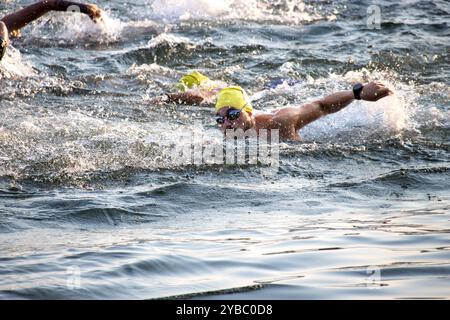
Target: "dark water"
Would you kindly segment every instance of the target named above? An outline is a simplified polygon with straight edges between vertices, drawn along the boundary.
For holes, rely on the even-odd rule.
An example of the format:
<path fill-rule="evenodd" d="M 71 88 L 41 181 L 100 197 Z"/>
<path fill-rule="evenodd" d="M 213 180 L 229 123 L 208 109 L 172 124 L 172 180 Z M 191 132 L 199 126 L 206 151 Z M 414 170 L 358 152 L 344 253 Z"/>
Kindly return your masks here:
<path fill-rule="evenodd" d="M 23 38 L 15 40 L 0 68 L 0 298 L 137 298 L 183 297 L 200 298 L 338 299 L 343 298 L 450 298 L 450 266 L 449 155 L 450 5 L 448 1 L 183 1 L 94 1 L 106 10 L 108 16 L 100 27 L 92 24 L 87 18 L 69 14 L 49 15 L 23 30 Z M 149 99 L 170 90 L 181 74 L 196 67 L 215 79 L 241 85 L 253 95 L 255 108 L 262 110 L 303 103 L 334 91 L 349 88 L 354 81 L 381 80 L 396 90 L 396 95 L 374 103 L 358 102 L 301 130 L 303 142 L 280 144 L 280 168 L 274 176 L 264 178 L 259 165 L 174 165 L 165 157 L 178 138 L 174 133 L 178 128 L 205 132 L 208 140 L 220 139 L 221 134 L 214 126 L 211 107 L 152 106 Z M 379 29 L 368 24 L 367 7 L 374 4 L 382 8 Z M 32 1 L 1 1 L 0 16 Z M 297 81 L 296 85 L 265 89 L 269 82 L 280 79 Z"/>

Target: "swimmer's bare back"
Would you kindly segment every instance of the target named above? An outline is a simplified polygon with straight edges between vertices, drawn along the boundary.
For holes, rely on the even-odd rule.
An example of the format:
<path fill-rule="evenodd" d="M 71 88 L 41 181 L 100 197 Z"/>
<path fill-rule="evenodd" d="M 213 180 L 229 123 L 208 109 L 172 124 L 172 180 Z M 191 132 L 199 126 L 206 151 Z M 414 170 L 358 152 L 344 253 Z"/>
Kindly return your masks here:
<path fill-rule="evenodd" d="M 8 30 L 5 24 L 1 21 L 0 22 L 0 61 L 1 61 L 6 52 L 6 49 L 9 44 L 9 41 Z"/>
<path fill-rule="evenodd" d="M 24 27 L 31 22 L 39 18 L 50 11 L 64 11 L 79 12 L 87 15 L 95 22 L 101 18 L 101 10 L 96 5 L 79 3 L 70 1 L 60 0 L 43 0 L 26 7 L 14 13 L 7 15 L 0 20 L 7 29 L 9 34 L 13 36 L 20 36 L 20 29 Z"/>
<path fill-rule="evenodd" d="M 185 92 L 176 92 L 167 94 L 170 101 L 180 104 L 188 104 L 195 105 L 208 104 L 206 105 L 212 104 L 217 97 L 218 90 L 197 90 L 199 89 Z"/>

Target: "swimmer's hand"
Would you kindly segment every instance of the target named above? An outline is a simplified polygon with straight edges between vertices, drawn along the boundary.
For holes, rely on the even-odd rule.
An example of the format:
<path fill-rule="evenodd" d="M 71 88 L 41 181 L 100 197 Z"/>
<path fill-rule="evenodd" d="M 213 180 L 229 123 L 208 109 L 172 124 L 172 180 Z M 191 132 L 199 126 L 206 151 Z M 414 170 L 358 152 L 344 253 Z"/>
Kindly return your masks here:
<path fill-rule="evenodd" d="M 93 4 L 86 4 L 63 0 L 46 0 L 52 10 L 58 11 L 62 11 L 79 12 L 88 15 L 93 22 L 95 23 L 101 20 L 102 15 L 102 11 L 97 5 Z"/>
<path fill-rule="evenodd" d="M 395 94 L 393 92 L 393 91 L 386 87 L 383 83 L 376 81 L 375 82 L 371 82 L 365 85 L 364 86 L 362 91 L 360 95 L 361 99 L 367 101 L 376 101 L 387 96 Z"/>
<path fill-rule="evenodd" d="M 102 15 L 102 11 L 97 5 L 93 4 L 85 4 L 84 7 L 80 8 L 83 10 L 80 12 L 87 14 L 94 23 L 96 23 L 101 20 Z"/>

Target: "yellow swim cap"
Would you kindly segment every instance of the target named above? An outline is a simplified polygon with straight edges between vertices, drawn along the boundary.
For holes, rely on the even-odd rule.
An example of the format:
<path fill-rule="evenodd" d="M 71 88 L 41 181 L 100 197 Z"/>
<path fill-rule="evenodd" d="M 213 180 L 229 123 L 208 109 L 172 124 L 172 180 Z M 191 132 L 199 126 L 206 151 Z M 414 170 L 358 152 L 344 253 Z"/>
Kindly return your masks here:
<path fill-rule="evenodd" d="M 223 89 L 219 92 L 215 108 L 216 112 L 217 112 L 224 107 L 231 107 L 235 109 L 242 109 L 248 112 L 252 113 L 253 109 L 251 105 L 247 95 L 241 87 L 237 86 L 232 86 Z"/>
<path fill-rule="evenodd" d="M 194 86 L 198 86 L 210 80 L 207 76 L 204 75 L 197 71 L 195 71 L 191 73 L 183 76 L 180 80 L 176 87 L 177 87 L 177 89 L 183 92 L 187 90 L 188 88 L 190 89 L 194 87 Z"/>

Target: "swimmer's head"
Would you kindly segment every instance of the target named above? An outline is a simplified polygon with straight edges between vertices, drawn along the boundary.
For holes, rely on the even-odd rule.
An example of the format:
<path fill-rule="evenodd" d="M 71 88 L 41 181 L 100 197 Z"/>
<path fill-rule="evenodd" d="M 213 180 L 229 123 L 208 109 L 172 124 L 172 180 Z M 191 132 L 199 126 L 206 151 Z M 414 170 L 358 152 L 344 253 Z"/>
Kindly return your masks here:
<path fill-rule="evenodd" d="M 232 86 L 223 89 L 219 92 L 215 108 L 216 112 L 216 120 L 223 131 L 230 129 L 241 129 L 246 130 L 252 128 L 254 123 L 253 118 L 253 109 L 248 97 L 244 90 L 238 86 Z"/>
<path fill-rule="evenodd" d="M 200 86 L 205 83 L 211 80 L 206 76 L 197 71 L 195 71 L 190 73 L 183 76 L 180 80 L 176 87 L 179 91 L 184 92 L 188 89 L 191 89 L 195 87 Z"/>

